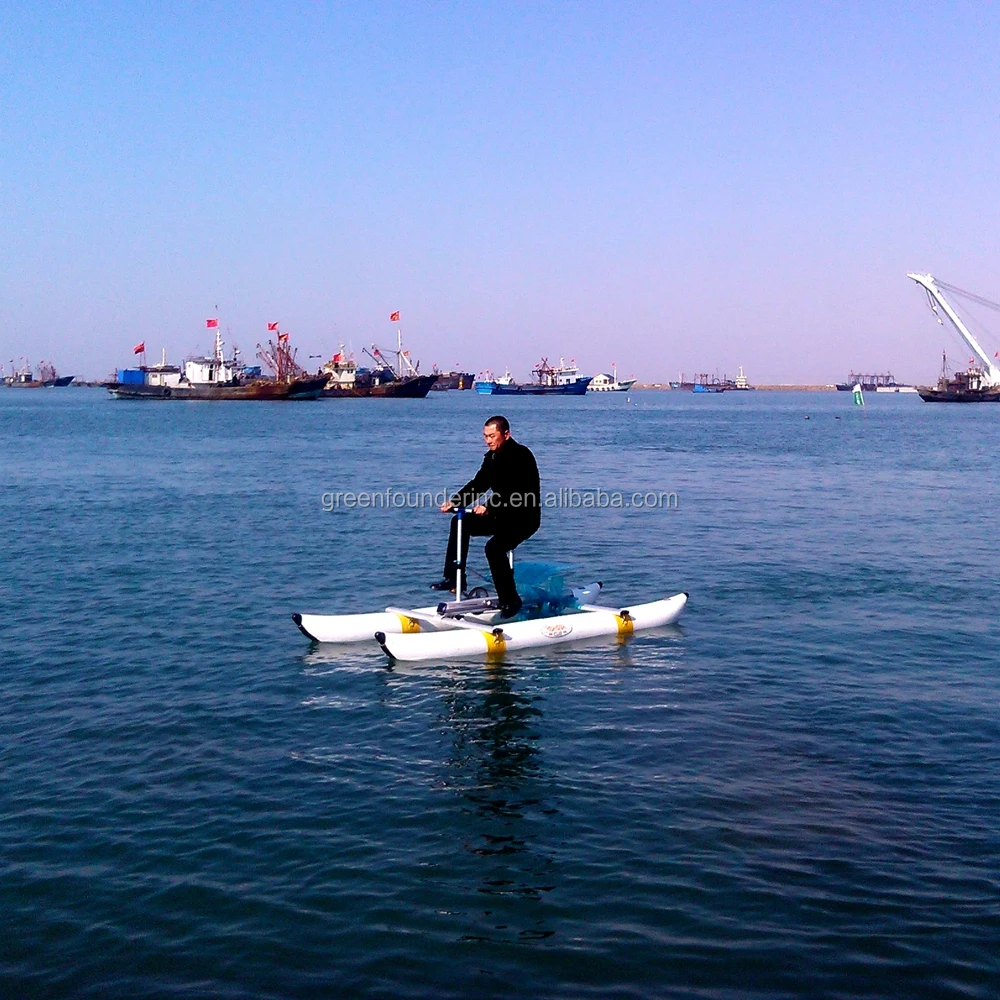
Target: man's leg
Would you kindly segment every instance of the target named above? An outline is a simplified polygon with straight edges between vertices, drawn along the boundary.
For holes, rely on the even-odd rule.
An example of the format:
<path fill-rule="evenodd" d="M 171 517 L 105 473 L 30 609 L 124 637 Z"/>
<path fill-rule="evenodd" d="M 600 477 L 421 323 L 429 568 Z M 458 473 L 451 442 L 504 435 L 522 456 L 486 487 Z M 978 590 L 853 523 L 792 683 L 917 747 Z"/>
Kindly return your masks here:
<path fill-rule="evenodd" d="M 492 535 L 496 529 L 495 524 L 489 514 L 481 515 L 468 514 L 463 517 L 462 526 L 462 566 L 466 565 L 471 536 L 481 536 Z M 455 577 L 456 539 L 458 518 L 454 515 L 451 520 L 449 539 L 446 552 L 443 574 L 443 580 L 451 581 L 454 586 Z"/>
<path fill-rule="evenodd" d="M 513 573 L 507 553 L 526 539 L 523 535 L 500 532 L 486 542 L 485 551 L 489 564 L 499 604 L 503 607 L 519 607 L 521 602 L 517 592 Z"/>

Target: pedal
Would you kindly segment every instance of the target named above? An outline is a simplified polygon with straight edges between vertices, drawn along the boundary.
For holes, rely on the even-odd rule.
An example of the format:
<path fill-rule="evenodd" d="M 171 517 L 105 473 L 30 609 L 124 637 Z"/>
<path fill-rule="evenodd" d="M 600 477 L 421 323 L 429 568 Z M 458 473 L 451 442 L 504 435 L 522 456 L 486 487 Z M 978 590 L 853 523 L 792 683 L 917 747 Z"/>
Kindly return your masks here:
<path fill-rule="evenodd" d="M 478 614 L 496 610 L 500 607 L 497 598 L 477 598 L 441 603 L 437 605 L 437 611 L 440 616 L 447 618 L 455 618 L 470 614 Z"/>

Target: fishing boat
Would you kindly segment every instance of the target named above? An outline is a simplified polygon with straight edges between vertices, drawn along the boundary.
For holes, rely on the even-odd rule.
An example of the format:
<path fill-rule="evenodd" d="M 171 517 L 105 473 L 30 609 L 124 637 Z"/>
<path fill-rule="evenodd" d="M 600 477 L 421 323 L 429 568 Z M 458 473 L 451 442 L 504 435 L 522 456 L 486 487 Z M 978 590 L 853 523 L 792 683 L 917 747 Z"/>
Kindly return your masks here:
<path fill-rule="evenodd" d="M 240 358 L 240 352 L 234 347 L 230 357 L 226 359 L 220 331 L 216 326 L 215 349 L 211 356 L 187 358 L 182 366 L 167 365 L 164 352 L 161 364 L 130 369 L 118 369 L 114 381 L 105 384 L 115 398 L 213 401 L 236 400 L 310 400 L 318 398 L 326 382 L 326 376 L 309 376 L 295 361 L 296 351 L 291 348 L 288 334 L 277 333 L 277 343 L 269 341 L 267 348 L 259 348 L 258 357 L 266 363 L 273 373 L 271 377 L 264 377 L 260 366 L 246 365 Z"/>
<path fill-rule="evenodd" d="M 942 354 L 942 372 L 935 387 L 921 387 L 916 390 L 924 401 L 931 402 L 1000 402 L 1000 385 L 989 385 L 987 373 L 972 363 L 967 370 L 949 375 L 946 354 Z"/>
<path fill-rule="evenodd" d="M 892 391 L 899 387 L 891 372 L 872 374 L 862 374 L 851 371 L 847 380 L 843 383 L 837 383 L 835 388 L 839 391 L 853 391 L 856 385 L 861 385 L 862 391 L 871 393 L 883 390 Z"/>
<path fill-rule="evenodd" d="M 58 376 L 55 367 L 49 362 L 42 361 L 39 367 L 39 376 L 35 377 L 30 363 L 26 363 L 25 366 L 2 379 L 2 384 L 8 387 L 17 388 L 42 388 L 65 387 L 71 384 L 76 376 Z"/>
<path fill-rule="evenodd" d="M 580 376 L 578 368 L 572 360 L 568 366 L 562 357 L 558 366 L 550 365 L 547 358 L 543 358 L 532 370 L 535 382 L 520 384 L 510 380 L 498 379 L 493 385 L 491 395 L 585 395 L 592 376 Z"/>
<path fill-rule="evenodd" d="M 628 391 L 638 380 L 634 377 L 624 380 L 619 380 L 617 376 L 617 367 L 613 364 L 613 374 L 601 373 L 594 375 L 586 389 L 591 392 Z"/>
<path fill-rule="evenodd" d="M 694 381 L 686 381 L 682 372 L 678 381 L 669 381 L 669 388 L 697 393 L 720 393 L 728 391 L 749 391 L 753 389 L 744 373 L 742 366 L 739 366 L 739 373 L 735 379 L 729 377 L 725 375 L 721 378 L 717 375 L 702 373 L 695 376 Z"/>
<path fill-rule="evenodd" d="M 943 325 L 942 312 L 972 352 L 968 370 L 948 377 L 946 355 L 942 356 L 942 371 L 936 386 L 916 387 L 921 399 L 927 402 L 953 402 L 960 403 L 1000 401 L 1000 369 L 978 342 L 945 294 L 945 290 L 987 307 L 1000 311 L 999 304 L 936 279 L 930 274 L 910 273 L 906 275 L 924 289 L 929 307 L 939 323 Z"/>
<path fill-rule="evenodd" d="M 496 389 L 498 385 L 509 386 L 516 384 L 511 373 L 505 369 L 504 375 L 496 377 L 488 368 L 480 377 L 475 380 L 473 387 L 478 394 L 489 395 L 496 394 Z"/>
<path fill-rule="evenodd" d="M 739 366 L 739 372 L 736 378 L 727 386 L 730 390 L 739 391 L 749 391 L 755 389 L 750 384 L 748 379 L 745 375 L 742 366 Z"/>
<path fill-rule="evenodd" d="M 716 376 L 704 373 L 697 375 L 691 391 L 695 393 L 723 393 L 728 387 L 725 383 Z"/>
<path fill-rule="evenodd" d="M 460 390 L 471 390 L 476 380 L 474 373 L 456 371 L 438 372 L 436 367 L 432 369 L 432 373 L 437 375 L 437 379 L 431 386 L 431 391 L 445 391 L 453 389 Z"/>
<path fill-rule="evenodd" d="M 323 398 L 425 398 L 440 378 L 438 373 L 420 375 L 419 364 L 412 365 L 408 352 L 402 348 L 401 336 L 398 332 L 395 366 L 389 362 L 384 352 L 374 344 L 364 351 L 372 360 L 374 367 L 358 367 L 352 355 L 348 356 L 342 343 L 331 360 L 324 365 L 321 371 L 327 378 L 322 394 Z"/>

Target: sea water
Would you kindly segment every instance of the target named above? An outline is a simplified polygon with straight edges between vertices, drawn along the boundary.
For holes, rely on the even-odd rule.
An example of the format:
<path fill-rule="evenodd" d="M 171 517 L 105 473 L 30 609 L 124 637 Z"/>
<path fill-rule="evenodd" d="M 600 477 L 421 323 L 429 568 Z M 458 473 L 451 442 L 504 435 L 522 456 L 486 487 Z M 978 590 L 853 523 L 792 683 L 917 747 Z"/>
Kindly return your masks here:
<path fill-rule="evenodd" d="M 426 400 L 337 400 L 302 403 L 187 403 L 110 400 L 101 389 L 0 390 L 0 913 L 0 994 L 6 997 L 994 997 L 1000 994 L 1000 674 L 997 621 L 1000 406 L 928 406 L 912 395 L 872 396 L 862 411 L 845 393 L 628 393 L 571 398 L 493 399 L 468 392 L 432 393 Z M 504 664 L 390 665 L 374 642 L 347 648 L 313 646 L 293 627 L 292 612 L 356 612 L 434 600 L 425 586 L 440 574 L 448 520 L 428 505 L 325 508 L 324 493 L 431 492 L 461 486 L 479 467 L 483 418 L 500 409 L 538 459 L 544 490 L 563 498 L 517 557 L 560 561 L 574 582 L 604 581 L 604 600 L 619 607 L 688 590 L 691 599 L 679 626 L 635 637 L 511 655 Z M 662 506 L 598 507 L 561 490 L 675 494 Z M 487 568 L 476 541 L 470 568 Z"/>

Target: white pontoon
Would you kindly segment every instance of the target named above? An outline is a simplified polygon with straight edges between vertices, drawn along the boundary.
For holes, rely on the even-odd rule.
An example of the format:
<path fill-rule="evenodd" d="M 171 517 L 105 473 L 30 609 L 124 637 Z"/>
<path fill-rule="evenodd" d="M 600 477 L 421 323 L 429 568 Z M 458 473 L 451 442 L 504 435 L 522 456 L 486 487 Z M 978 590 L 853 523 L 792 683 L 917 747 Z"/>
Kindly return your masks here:
<path fill-rule="evenodd" d="M 524 607 L 517 617 L 502 622 L 497 600 L 483 588 L 475 588 L 466 596 L 462 591 L 464 567 L 456 564 L 456 594 L 461 599 L 421 608 L 388 607 L 383 612 L 343 615 L 293 614 L 294 623 L 309 638 L 320 643 L 351 643 L 374 639 L 392 659 L 413 661 L 458 658 L 501 659 L 507 651 L 608 636 L 626 638 L 636 632 L 676 623 L 689 597 L 683 592 L 669 598 L 627 607 L 608 607 L 589 603 L 601 592 L 601 582 L 571 590 L 562 585 L 544 587 L 534 586 L 522 592 Z M 463 510 L 458 511 L 457 552 L 461 559 Z"/>

